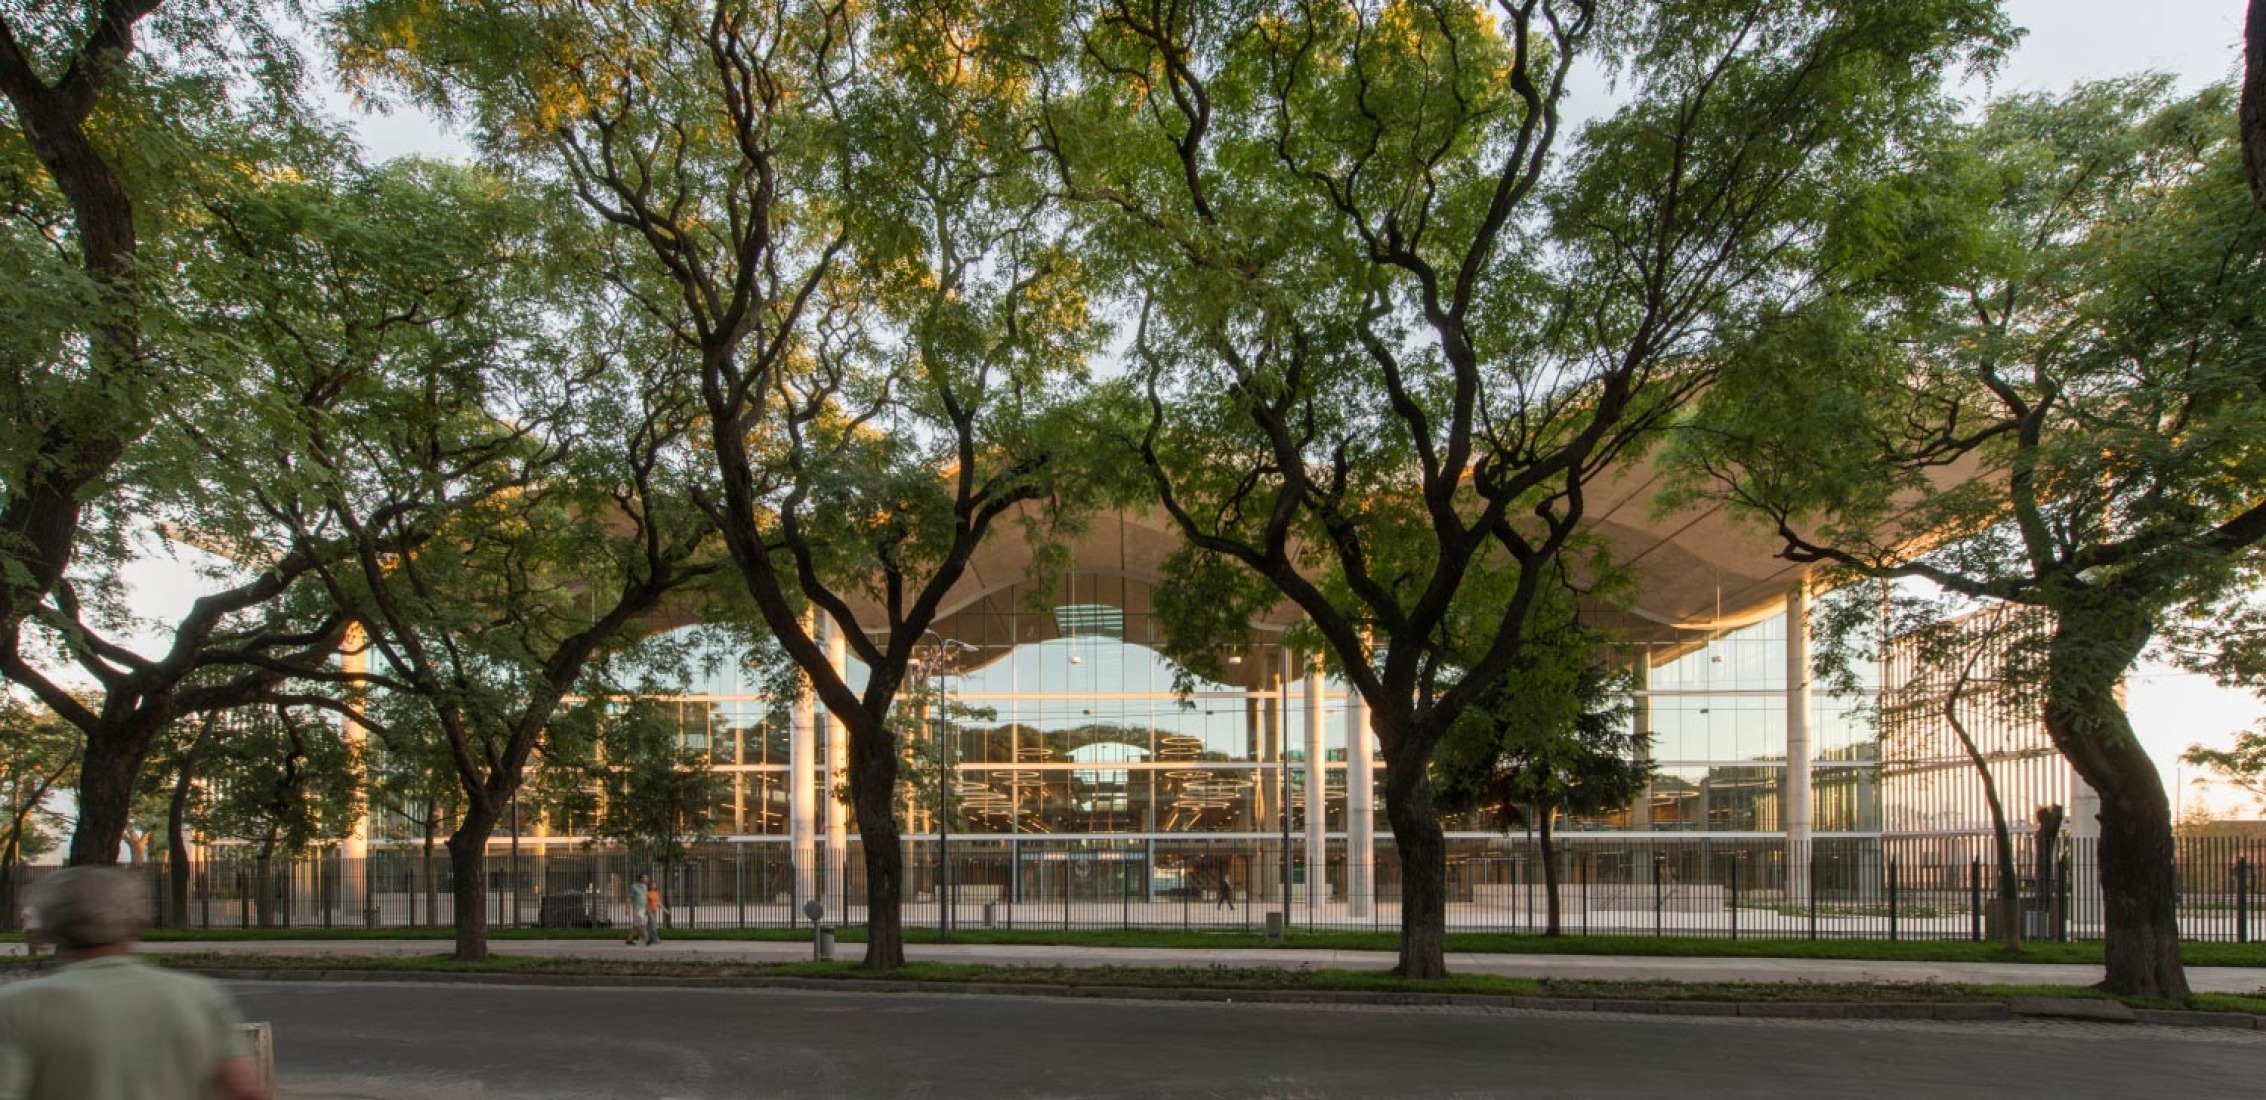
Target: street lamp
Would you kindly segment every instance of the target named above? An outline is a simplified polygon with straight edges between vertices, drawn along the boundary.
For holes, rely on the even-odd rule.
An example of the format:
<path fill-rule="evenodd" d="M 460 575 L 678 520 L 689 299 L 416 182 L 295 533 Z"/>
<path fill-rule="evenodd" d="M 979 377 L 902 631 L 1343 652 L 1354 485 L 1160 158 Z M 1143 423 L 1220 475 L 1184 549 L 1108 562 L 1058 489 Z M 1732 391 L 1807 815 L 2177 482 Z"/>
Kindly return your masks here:
<path fill-rule="evenodd" d="M 950 823 L 953 791 L 956 779 L 944 692 L 945 674 L 952 657 L 975 650 L 972 645 L 942 636 L 932 629 L 924 632 L 924 637 L 932 640 L 934 647 L 924 672 L 932 681 L 932 699 L 938 715 L 931 731 L 938 741 L 939 762 L 937 833 L 939 845 L 938 897 L 940 905 L 939 926 L 940 939 L 950 941 L 953 913 L 953 893 L 949 857 Z"/>

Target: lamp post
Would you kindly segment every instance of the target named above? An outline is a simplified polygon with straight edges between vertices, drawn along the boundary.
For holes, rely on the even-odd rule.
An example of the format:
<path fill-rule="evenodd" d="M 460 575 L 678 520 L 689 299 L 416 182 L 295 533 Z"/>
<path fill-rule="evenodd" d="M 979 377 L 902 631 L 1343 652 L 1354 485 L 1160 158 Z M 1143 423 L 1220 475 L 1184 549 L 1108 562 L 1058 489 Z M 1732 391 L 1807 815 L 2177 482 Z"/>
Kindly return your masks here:
<path fill-rule="evenodd" d="M 1281 645 L 1280 670 L 1277 681 L 1275 733 L 1280 779 L 1281 870 L 1282 884 L 1280 903 L 1282 929 L 1286 939 L 1289 930 L 1293 884 L 1291 845 L 1291 791 L 1288 755 L 1288 690 L 1291 655 L 1288 645 Z"/>
<path fill-rule="evenodd" d="M 938 898 L 940 904 L 939 927 L 940 939 L 949 942 L 953 921 L 953 888 L 949 856 L 950 824 L 953 790 L 956 778 L 952 753 L 948 709 L 945 702 L 944 684 L 948 663 L 953 656 L 972 650 L 971 646 L 928 629 L 924 634 L 933 641 L 934 648 L 926 672 L 931 679 L 932 703 L 938 712 L 931 731 L 937 740 L 939 763 L 937 829 L 939 848 Z"/>

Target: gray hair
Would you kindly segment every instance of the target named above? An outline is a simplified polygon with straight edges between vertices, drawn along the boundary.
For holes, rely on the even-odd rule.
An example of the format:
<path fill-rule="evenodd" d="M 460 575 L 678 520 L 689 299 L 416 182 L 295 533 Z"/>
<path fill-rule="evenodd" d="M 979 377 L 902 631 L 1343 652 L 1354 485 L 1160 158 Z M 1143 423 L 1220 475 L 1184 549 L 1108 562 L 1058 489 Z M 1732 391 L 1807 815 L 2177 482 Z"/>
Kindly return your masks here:
<path fill-rule="evenodd" d="M 29 902 L 37 913 L 39 938 L 65 949 L 90 949 L 133 941 L 147 923 L 151 904 L 148 891 L 140 876 L 115 867 L 68 867 L 44 879 L 35 889 Z"/>

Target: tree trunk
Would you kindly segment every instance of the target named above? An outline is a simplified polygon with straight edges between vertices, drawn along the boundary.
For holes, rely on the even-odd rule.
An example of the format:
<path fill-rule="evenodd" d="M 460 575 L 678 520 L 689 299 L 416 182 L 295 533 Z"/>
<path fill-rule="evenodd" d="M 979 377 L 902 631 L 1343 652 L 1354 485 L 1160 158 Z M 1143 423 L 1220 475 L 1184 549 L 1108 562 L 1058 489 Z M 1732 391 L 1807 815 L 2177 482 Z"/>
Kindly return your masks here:
<path fill-rule="evenodd" d="M 428 806 L 428 815 L 423 824 L 423 858 L 421 875 L 423 884 L 427 926 L 438 927 L 437 884 L 434 859 L 438 818 L 438 811 Z"/>
<path fill-rule="evenodd" d="M 67 863 L 74 866 L 108 866 L 118 864 L 121 845 L 130 821 L 134 784 L 145 757 L 149 738 L 124 734 L 107 727 L 97 731 L 88 731 L 78 789 L 79 815 L 70 846 Z"/>
<path fill-rule="evenodd" d="M 1994 844 L 1997 858 L 1996 887 L 2000 924 L 2000 943 L 2009 952 L 2020 953 L 2023 947 L 2018 877 L 2014 863 L 2014 851 L 2009 827 L 2002 818 L 1995 821 Z"/>
<path fill-rule="evenodd" d="M 1979 777 L 1992 822 L 1994 844 L 1998 865 L 1995 878 L 2001 945 L 2011 952 L 2019 953 L 2022 949 L 2018 880 L 2014 863 L 2011 829 L 1997 784 L 1988 762 L 1960 714 L 1959 706 L 1976 663 L 1987 650 L 1979 645 L 1970 656 L 1944 701 L 1943 714 Z"/>
<path fill-rule="evenodd" d="M 1424 762 L 1391 756 L 1386 771 L 1386 811 L 1401 863 L 1401 939 L 1399 960 L 1393 972 L 1407 978 L 1439 978 L 1447 976 L 1444 958 L 1445 910 L 1445 845 L 1434 802 L 1434 792 Z"/>
<path fill-rule="evenodd" d="M 859 827 L 867 882 L 867 946 L 862 968 L 870 970 L 895 970 L 905 965 L 901 907 L 903 860 L 899 824 L 895 816 L 898 770 L 893 732 L 861 714 L 845 725 L 850 727 L 849 766 L 853 781 L 853 810 Z"/>
<path fill-rule="evenodd" d="M 275 900 L 273 854 L 273 844 L 262 847 L 254 862 L 253 882 L 255 919 L 257 927 L 268 928 L 275 926 Z"/>
<path fill-rule="evenodd" d="M 457 829 L 450 834 L 447 845 L 454 882 L 452 892 L 456 961 L 483 962 L 488 956 L 488 931 L 485 911 L 486 899 L 484 884 L 486 845 L 493 831 L 497 815 L 476 803 L 469 805 Z"/>
<path fill-rule="evenodd" d="M 1534 810 L 1537 820 L 1541 859 L 1545 883 L 1547 915 L 1545 936 L 1556 937 L 1562 935 L 1562 915 L 1559 878 L 1554 841 L 1553 824 L 1556 811 L 1552 808 L 1539 806 Z"/>
<path fill-rule="evenodd" d="M 184 928 L 188 926 L 190 881 L 189 852 L 186 834 L 186 811 L 189 794 L 194 782 L 194 770 L 202 737 L 183 757 L 170 799 L 167 812 L 169 897 L 168 902 L 169 921 L 175 927 Z"/>
<path fill-rule="evenodd" d="M 2184 1001 L 2190 993 L 2179 954 L 2173 833 L 2169 804 L 2158 772 L 2136 738 L 2119 697 L 2119 682 L 2151 636 L 2153 625 L 2145 611 L 2094 595 L 2078 607 L 2056 608 L 2056 626 L 2049 644 L 2045 724 L 2057 747 L 2101 798 L 2098 864 L 2104 911 L 2106 977 L 2099 988 L 2118 994 Z"/>

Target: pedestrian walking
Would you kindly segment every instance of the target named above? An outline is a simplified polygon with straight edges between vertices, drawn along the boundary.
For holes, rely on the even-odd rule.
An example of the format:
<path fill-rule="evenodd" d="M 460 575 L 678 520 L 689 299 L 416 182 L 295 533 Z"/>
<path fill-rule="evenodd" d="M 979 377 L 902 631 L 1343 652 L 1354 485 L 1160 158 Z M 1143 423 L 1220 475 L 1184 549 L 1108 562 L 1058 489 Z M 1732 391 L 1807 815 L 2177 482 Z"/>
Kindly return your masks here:
<path fill-rule="evenodd" d="M 644 942 L 648 945 L 658 944 L 659 939 L 659 929 L 662 912 L 662 893 L 658 884 L 649 884 L 646 893 L 645 908 Z"/>
<path fill-rule="evenodd" d="M 115 868 L 73 867 L 57 872 L 40 885 L 35 896 L 42 939 L 56 948 L 59 971 L 0 989 L 0 1098 L 7 1100 L 195 1100 L 215 1096 L 231 1100 L 265 1100 L 267 1093 L 259 1079 L 233 997 L 215 981 L 149 965 L 134 955 L 151 902 L 140 878 Z"/>
<path fill-rule="evenodd" d="M 1235 910 L 1232 878 L 1223 871 L 1218 877 L 1218 902 L 1216 908 L 1221 908 L 1231 911 Z"/>
<path fill-rule="evenodd" d="M 628 945 L 640 944 L 650 892 L 648 876 L 641 873 L 635 877 L 628 890 L 627 938 L 624 942 Z"/>

